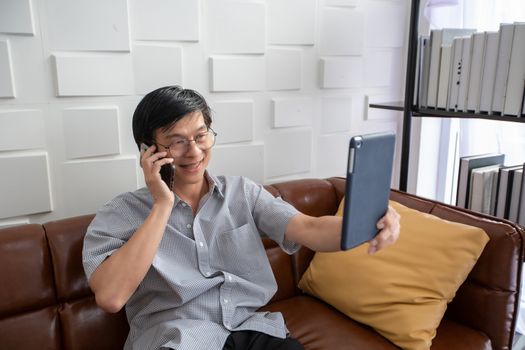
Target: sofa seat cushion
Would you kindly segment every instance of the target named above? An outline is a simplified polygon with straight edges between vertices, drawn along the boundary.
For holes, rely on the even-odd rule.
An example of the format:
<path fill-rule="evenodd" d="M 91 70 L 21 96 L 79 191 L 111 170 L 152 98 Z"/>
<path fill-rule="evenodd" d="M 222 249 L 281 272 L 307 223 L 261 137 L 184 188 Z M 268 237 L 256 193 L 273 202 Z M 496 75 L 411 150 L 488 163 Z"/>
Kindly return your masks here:
<path fill-rule="evenodd" d="M 388 341 L 368 326 L 356 322 L 329 305 L 313 297 L 306 295 L 298 296 L 272 303 L 262 308 L 261 311 L 282 312 L 287 326 L 291 334 L 295 338 L 308 350 L 346 349 L 351 350 L 399 350 L 396 346 Z M 472 350 L 492 350 L 491 341 L 485 334 L 451 320 L 444 318 L 438 328 L 430 350 L 449 350 L 453 349 Z"/>
<path fill-rule="evenodd" d="M 446 318 L 444 318 L 437 330 L 437 334 L 432 343 L 431 350 L 450 350 L 454 349 L 469 350 L 492 350 L 493 348 L 490 340 L 487 335 L 483 333 Z"/>
<path fill-rule="evenodd" d="M 349 349 L 364 350 L 368 349 L 381 350 L 395 350 L 399 349 L 371 328 L 354 321 L 331 306 L 313 297 L 306 295 L 300 295 L 291 298 L 275 302 L 265 306 L 261 310 L 282 313 L 291 335 L 295 338 L 308 350 Z"/>

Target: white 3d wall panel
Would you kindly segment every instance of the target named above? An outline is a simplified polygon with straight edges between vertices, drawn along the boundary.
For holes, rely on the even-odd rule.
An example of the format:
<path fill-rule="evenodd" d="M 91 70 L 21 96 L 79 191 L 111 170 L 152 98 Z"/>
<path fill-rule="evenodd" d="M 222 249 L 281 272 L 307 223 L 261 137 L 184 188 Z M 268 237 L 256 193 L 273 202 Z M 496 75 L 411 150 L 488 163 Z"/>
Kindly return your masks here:
<path fill-rule="evenodd" d="M 200 18 L 199 14 L 200 4 L 200 0 L 129 0 L 131 23 L 131 31 L 134 40 L 150 40 L 165 41 L 169 40 L 190 41 L 199 41 L 199 32 Z"/>
<path fill-rule="evenodd" d="M 11 59 L 10 50 L 10 46 L 8 41 L 0 41 L 0 98 L 5 97 L 14 97 L 15 95 L 14 79 L 13 77 Z"/>
<path fill-rule="evenodd" d="M 335 58 L 325 58 L 327 57 L 321 59 L 320 64 L 320 70 L 321 88 L 344 88 L 361 87 L 363 80 L 363 63 L 361 57 Z"/>
<path fill-rule="evenodd" d="M 263 57 L 229 57 L 224 56 L 220 57 L 210 57 L 212 75 L 211 80 L 211 90 L 216 92 L 225 91 L 254 91 L 263 90 L 265 86 L 265 69 L 264 64 L 265 62 Z"/>
<path fill-rule="evenodd" d="M 364 44 L 364 17 L 362 12 L 353 9 L 345 8 L 325 8 L 322 12 L 320 39 L 320 51 L 321 55 L 362 55 Z"/>
<path fill-rule="evenodd" d="M 135 77 L 135 90 L 137 94 L 145 94 L 160 87 L 170 85 L 183 85 L 182 58 L 182 49 L 177 47 L 137 44 L 133 46 L 132 56 L 133 58 L 133 66 Z"/>
<path fill-rule="evenodd" d="M 270 90 L 299 90 L 301 87 L 301 79 L 302 67 L 301 50 L 272 49 L 268 49 L 266 54 L 267 64 L 267 88 Z"/>
<path fill-rule="evenodd" d="M 316 0 L 268 0 L 268 42 L 272 44 L 312 45 L 314 45 L 315 39 L 315 22 Z"/>
<path fill-rule="evenodd" d="M 0 156 L 0 168 L 2 172 L 0 187 L 1 198 L 0 203 L 0 219 L 24 215 L 51 211 L 52 208 L 48 167 L 47 153 L 15 156 Z"/>
<path fill-rule="evenodd" d="M 118 110 L 115 106 L 111 108 L 71 108 L 63 110 L 63 115 L 64 145 L 66 153 L 66 157 L 70 159 L 86 157 L 116 154 L 120 153 L 119 139 Z"/>
<path fill-rule="evenodd" d="M 267 136 L 267 140 L 265 152 L 266 174 L 267 177 L 274 177 L 310 171 L 311 163 L 312 133 L 311 129 L 303 129 L 305 130 L 281 131 L 270 132 Z"/>
<path fill-rule="evenodd" d="M 63 171 L 65 215 L 70 216 L 79 215 L 83 213 L 93 213 L 105 203 L 117 195 L 129 191 L 134 191 L 137 187 L 137 161 L 136 157 L 125 157 L 127 158 L 80 161 L 74 161 L 68 162 L 63 165 Z"/>
<path fill-rule="evenodd" d="M 352 100 L 351 96 L 343 96 L 339 97 L 323 97 L 322 102 L 322 133 L 329 133 L 346 131 L 350 130 L 352 115 Z"/>
<path fill-rule="evenodd" d="M 0 33 L 7 33 L 20 34 L 33 35 L 34 33 L 33 17 L 31 7 L 31 0 L 2 0 L 0 3 Z"/>
<path fill-rule="evenodd" d="M 210 102 L 211 107 L 213 111 L 212 120 L 213 120 L 212 129 L 218 133 L 216 143 L 221 144 L 250 141 L 253 139 L 253 100 L 240 100 L 238 101 L 232 101 Z"/>
<path fill-rule="evenodd" d="M 208 41 L 212 52 L 217 53 L 264 53 L 266 40 L 266 29 L 265 4 L 258 2 L 248 2 L 240 0 L 208 0 L 206 3 L 206 15 L 208 30 Z"/>
<path fill-rule="evenodd" d="M 273 126 L 276 128 L 283 127 L 287 127 L 311 125 L 313 118 L 313 103 L 312 98 L 272 98 L 274 121 Z"/>
<path fill-rule="evenodd" d="M 0 111 L 0 151 L 19 150 L 44 148 L 46 143 L 45 136 L 46 135 L 42 111 L 38 110 L 10 110 L 6 111 Z"/>
<path fill-rule="evenodd" d="M 254 144 L 250 145 L 223 145 L 215 147 L 212 152 L 212 159 L 209 166 L 210 171 L 214 174 L 219 175 L 236 175 L 243 174 L 252 180 L 258 183 L 263 183 L 265 178 L 264 169 L 264 146 L 261 144 Z"/>
<path fill-rule="evenodd" d="M 368 47 L 402 47 L 405 39 L 405 33 L 407 25 L 406 1 L 382 1 L 367 1 L 366 5 L 365 20 L 365 42 Z"/>
<path fill-rule="evenodd" d="M 131 95 L 133 92 L 133 79 L 131 59 L 129 54 L 88 55 L 54 54 L 56 74 L 57 88 L 57 96 L 93 96 L 116 95 Z"/>
<path fill-rule="evenodd" d="M 47 14 L 46 20 L 50 45 L 53 50 L 89 50 L 112 51 L 130 51 L 127 9 L 126 0 L 112 0 L 109 7 L 106 0 L 47 0 L 42 4 L 46 6 Z"/>

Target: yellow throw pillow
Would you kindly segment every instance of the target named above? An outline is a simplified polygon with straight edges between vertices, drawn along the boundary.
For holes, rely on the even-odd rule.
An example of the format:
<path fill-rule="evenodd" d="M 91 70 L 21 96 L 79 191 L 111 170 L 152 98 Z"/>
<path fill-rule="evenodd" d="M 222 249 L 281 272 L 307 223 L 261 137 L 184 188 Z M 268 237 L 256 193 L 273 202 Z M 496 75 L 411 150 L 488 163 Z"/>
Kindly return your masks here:
<path fill-rule="evenodd" d="M 432 215 L 423 213 L 392 201 L 389 203 L 400 215 L 401 234 L 396 244 L 371 255 L 367 255 L 368 243 L 347 251 L 331 253 L 316 253 L 309 267 L 302 277 L 299 286 L 302 290 L 325 301 L 358 322 L 368 325 L 395 344 L 405 350 L 416 350 L 429 349 L 448 304 L 473 267 L 489 239 L 486 233 L 479 228 L 444 220 Z M 343 201 L 337 214 L 342 215 Z"/>

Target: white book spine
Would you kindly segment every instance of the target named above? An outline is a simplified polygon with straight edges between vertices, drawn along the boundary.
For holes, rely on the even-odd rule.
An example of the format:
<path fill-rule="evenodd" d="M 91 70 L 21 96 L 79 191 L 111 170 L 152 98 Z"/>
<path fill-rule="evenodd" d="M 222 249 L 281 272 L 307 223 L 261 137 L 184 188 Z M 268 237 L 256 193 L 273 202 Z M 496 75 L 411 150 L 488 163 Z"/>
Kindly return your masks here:
<path fill-rule="evenodd" d="M 452 55 L 451 53 L 452 60 L 449 79 L 449 85 L 447 103 L 447 110 L 456 111 L 457 107 L 460 80 L 462 65 L 461 67 L 462 50 L 463 46 L 464 38 L 456 38 L 453 40 L 452 51 Z"/>
<path fill-rule="evenodd" d="M 484 62 L 481 83 L 480 106 L 479 108 L 480 112 L 484 112 L 491 113 L 492 99 L 494 88 L 494 83 L 496 71 L 496 63 L 498 51 L 499 33 L 497 32 L 488 32 L 486 38 L 486 42 Z"/>
<path fill-rule="evenodd" d="M 502 114 L 516 116 L 521 115 L 524 89 L 525 89 L 525 23 L 516 23 L 515 26 L 512 47 L 507 86 L 505 97 L 504 110 Z"/>
<path fill-rule="evenodd" d="M 458 92 L 457 111 L 467 111 L 467 103 L 466 105 L 469 83 L 470 69 L 470 65 L 472 53 L 472 36 L 465 38 L 463 42 L 461 64 L 462 68 L 461 69 L 460 82 Z"/>
<path fill-rule="evenodd" d="M 447 101 L 449 82 L 450 73 L 451 67 L 451 53 L 452 49 L 451 46 L 442 46 L 441 51 L 440 70 L 439 74 L 438 89 L 438 94 L 437 107 L 442 109 L 446 109 L 447 105 Z"/>
<path fill-rule="evenodd" d="M 470 74 L 467 97 L 467 111 L 479 112 L 479 108 L 481 84 L 481 75 L 483 67 L 484 50 L 486 39 L 485 33 L 474 33 L 472 37 L 472 52 L 471 61 Z"/>
<path fill-rule="evenodd" d="M 507 83 L 510 61 L 514 31 L 514 24 L 501 24 L 499 31 L 499 45 L 495 77 L 494 88 L 494 92 L 492 102 L 492 108 L 491 106 L 492 113 L 499 113 L 503 112 L 505 92 L 506 92 Z"/>
<path fill-rule="evenodd" d="M 440 54 L 441 47 L 443 34 L 443 30 L 432 30 L 431 35 L 430 62 L 429 75 L 427 97 L 427 107 L 433 108 L 436 107 L 437 102 L 438 82 L 441 55 Z"/>

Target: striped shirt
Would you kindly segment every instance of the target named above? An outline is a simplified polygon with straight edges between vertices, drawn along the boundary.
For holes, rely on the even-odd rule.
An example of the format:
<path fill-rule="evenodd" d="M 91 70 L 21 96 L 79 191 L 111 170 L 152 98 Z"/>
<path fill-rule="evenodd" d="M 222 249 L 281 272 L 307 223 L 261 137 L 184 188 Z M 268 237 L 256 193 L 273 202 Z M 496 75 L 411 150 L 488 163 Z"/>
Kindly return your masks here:
<path fill-rule="evenodd" d="M 280 199 L 274 197 L 261 186 L 244 177 L 216 177 L 206 172 L 210 190 L 201 200 L 195 218 L 189 205 L 176 196 L 175 203 L 163 236 L 151 266 L 143 280 L 126 304 L 126 312 L 130 329 L 124 350 L 135 349 L 140 350 L 166 348 L 182 350 L 199 350 L 222 349 L 230 331 L 253 330 L 283 338 L 288 334 L 281 313 L 255 312 L 267 303 L 278 289 L 260 237 L 264 235 L 278 243 L 283 250 L 290 254 L 298 250 L 298 245 L 284 239 L 285 229 L 290 219 L 298 213 L 294 207 Z M 153 199 L 147 187 L 133 192 L 125 193 L 110 201 L 98 211 L 85 236 L 83 251 L 83 264 L 88 279 L 98 266 L 133 235 L 149 214 L 153 205 Z"/>

